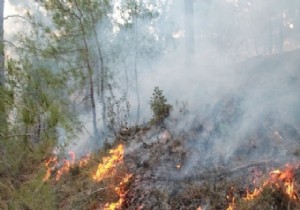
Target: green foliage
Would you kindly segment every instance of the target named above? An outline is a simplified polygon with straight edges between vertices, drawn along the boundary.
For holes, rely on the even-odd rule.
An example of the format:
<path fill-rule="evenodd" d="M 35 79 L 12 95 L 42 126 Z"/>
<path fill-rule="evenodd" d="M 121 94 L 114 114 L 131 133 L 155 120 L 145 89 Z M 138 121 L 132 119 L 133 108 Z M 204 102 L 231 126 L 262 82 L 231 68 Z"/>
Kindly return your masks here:
<path fill-rule="evenodd" d="M 151 121 L 152 124 L 161 123 L 169 114 L 172 108 L 172 105 L 168 104 L 167 101 L 167 100 L 163 94 L 163 91 L 158 88 L 160 87 L 155 87 L 151 99 L 150 103 L 151 109 L 153 113 L 153 117 Z"/>
<path fill-rule="evenodd" d="M 73 1 L 49 1 L 43 0 L 38 2 L 43 9 L 37 20 L 34 15 L 27 12 L 28 23 L 32 25 L 25 32 L 21 30 L 14 43 L 16 47 L 10 55 L 18 55 L 14 58 L 6 58 L 6 76 L 5 86 L 0 87 L 0 144 L 0 172 L 1 176 L 0 183 L 0 209 L 58 209 L 57 205 L 58 195 L 51 183 L 44 183 L 42 180 L 45 173 L 44 160 L 57 142 L 57 128 L 63 128 L 69 134 L 77 128 L 76 110 L 78 101 L 82 102 L 82 98 L 78 97 L 89 92 L 88 84 L 95 85 L 94 89 L 100 89 L 100 83 L 105 90 L 114 78 L 109 71 L 110 60 L 117 60 L 121 57 L 119 52 L 114 57 L 106 48 L 112 48 L 111 42 L 119 46 L 119 39 L 112 35 L 112 18 L 107 14 L 112 14 L 113 2 L 108 0 L 94 1 L 77 0 Z M 110 119 L 112 129 L 120 127 L 126 123 L 129 113 L 129 105 L 125 96 L 111 93 L 111 97 L 107 100 L 107 104 L 111 105 L 106 117 Z M 138 16 L 142 19 L 152 19 L 157 18 L 158 14 L 153 12 L 146 6 L 141 5 L 131 15 Z M 158 104 L 159 108 L 155 105 L 157 122 L 164 118 L 172 107 L 165 102 Z M 101 72 L 100 66 L 100 47 L 102 51 L 105 64 Z M 138 53 L 144 51 L 148 59 L 150 54 L 148 47 L 140 47 Z M 80 190 L 86 184 L 79 179 Z M 75 176 L 79 175 L 78 167 L 76 170 L 71 172 Z M 103 27 L 102 33 L 97 35 L 98 27 Z M 154 36 L 148 43 L 152 47 Z M 82 202 L 82 198 L 79 193 L 78 202 Z M 141 29 L 145 34 L 149 35 L 147 30 Z M 4 123 L 9 115 L 9 122 Z M 123 51 L 128 52 L 126 45 Z M 70 197 L 77 193 L 77 189 Z M 141 34 L 140 39 L 145 39 Z M 120 47 L 114 47 L 119 51 Z"/>
<path fill-rule="evenodd" d="M 6 196 L 0 196 L 0 209 L 10 209 L 14 210 L 21 209 L 56 209 L 54 206 L 55 202 L 54 202 L 56 195 L 52 187 L 48 184 L 42 181 L 45 173 L 45 168 L 41 167 L 46 154 L 49 154 L 56 143 L 53 139 L 44 140 L 37 144 L 33 144 L 29 141 L 29 137 L 25 135 L 24 136 L 18 135 L 12 135 L 9 137 L 7 136 L 5 140 L 1 142 L 2 150 L 5 152 L 1 160 L 0 169 L 1 178 L 0 181 L 0 194 Z M 18 132 L 16 129 L 14 132 Z"/>
<path fill-rule="evenodd" d="M 56 206 L 56 193 L 52 186 L 50 184 L 46 183 L 46 184 L 42 182 L 42 179 L 35 178 L 30 180 L 22 185 L 20 189 L 14 194 L 14 196 L 10 202 L 8 203 L 9 209 L 19 210 L 20 209 L 47 209 L 52 210 L 57 209 Z"/>

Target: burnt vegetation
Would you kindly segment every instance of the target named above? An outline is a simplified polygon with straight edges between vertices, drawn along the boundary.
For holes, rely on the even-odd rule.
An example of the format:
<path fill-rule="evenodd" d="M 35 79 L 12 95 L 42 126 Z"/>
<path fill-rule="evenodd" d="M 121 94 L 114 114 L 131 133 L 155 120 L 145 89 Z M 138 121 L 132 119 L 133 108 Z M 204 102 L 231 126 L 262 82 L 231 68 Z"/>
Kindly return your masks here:
<path fill-rule="evenodd" d="M 0 210 L 53 210 L 57 209 L 76 210 L 178 210 L 300 210 L 300 61 L 299 18 L 300 4 L 298 0 L 272 2 L 268 0 L 202 1 L 184 0 L 180 1 L 90 0 L 42 1 L 11 1 L 14 7 L 26 6 L 26 11 L 17 10 L 20 14 L 3 17 L 4 1 L 0 3 L 1 18 L 0 31 L 0 59 Z M 16 34 L 3 26 L 3 21 L 12 18 L 17 18 L 25 22 L 16 22 Z M 4 37 L 3 31 L 8 32 L 10 36 Z"/>

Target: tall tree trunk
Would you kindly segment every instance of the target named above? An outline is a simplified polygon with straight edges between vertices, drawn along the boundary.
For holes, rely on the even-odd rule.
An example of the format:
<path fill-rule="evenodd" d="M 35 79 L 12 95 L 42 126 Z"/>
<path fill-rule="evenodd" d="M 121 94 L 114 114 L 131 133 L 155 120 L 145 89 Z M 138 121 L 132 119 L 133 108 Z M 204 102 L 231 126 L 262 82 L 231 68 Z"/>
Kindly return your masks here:
<path fill-rule="evenodd" d="M 140 112 L 140 99 L 138 83 L 138 79 L 137 62 L 137 55 L 138 47 L 137 43 L 138 45 L 137 34 L 137 18 L 135 15 L 135 26 L 134 31 L 135 29 L 134 33 L 135 47 L 134 64 L 135 81 L 136 90 L 137 104 L 137 113 L 136 124 L 137 126 L 139 122 Z"/>
<path fill-rule="evenodd" d="M 5 106 L 5 100 L 3 100 L 3 96 L 5 95 L 4 85 L 5 81 L 4 66 L 4 0 L 0 0 L 0 98 L 1 96 L 0 105 L 0 140 L 3 136 L 3 132 L 6 130 L 7 122 Z"/>
<path fill-rule="evenodd" d="M 4 0 L 0 0 L 0 43 L 1 41 L 0 46 L 0 87 L 2 88 L 4 85 L 5 80 L 4 75 Z"/>
<path fill-rule="evenodd" d="M 102 52 L 101 48 L 100 43 L 98 40 L 98 33 L 97 33 L 95 20 L 93 12 L 93 8 L 90 8 L 91 17 L 93 26 L 93 30 L 97 46 L 98 54 L 100 62 L 100 73 L 101 71 L 100 80 L 100 96 L 102 104 L 102 119 L 104 130 L 106 130 L 106 108 L 105 91 L 105 82 L 106 74 L 104 66 L 104 61 Z"/>
<path fill-rule="evenodd" d="M 193 0 L 184 0 L 185 8 L 185 34 L 186 50 L 186 54 L 187 58 L 188 58 L 194 55 L 195 51 L 194 45 L 195 47 L 194 34 L 194 4 Z"/>
<path fill-rule="evenodd" d="M 89 49 L 86 32 L 85 26 L 81 19 L 82 18 L 79 18 L 79 22 L 81 30 L 84 46 L 84 55 L 83 55 L 85 63 L 86 63 L 87 67 L 88 78 L 89 82 L 90 96 L 91 107 L 92 111 L 93 123 L 94 136 L 98 139 L 100 137 L 97 124 L 97 116 L 95 100 L 95 95 L 93 77 L 93 69 L 90 60 L 90 54 Z M 80 17 L 83 17 L 82 11 L 81 10 L 77 3 L 77 1 L 75 0 L 75 4 L 78 11 L 80 13 Z"/>

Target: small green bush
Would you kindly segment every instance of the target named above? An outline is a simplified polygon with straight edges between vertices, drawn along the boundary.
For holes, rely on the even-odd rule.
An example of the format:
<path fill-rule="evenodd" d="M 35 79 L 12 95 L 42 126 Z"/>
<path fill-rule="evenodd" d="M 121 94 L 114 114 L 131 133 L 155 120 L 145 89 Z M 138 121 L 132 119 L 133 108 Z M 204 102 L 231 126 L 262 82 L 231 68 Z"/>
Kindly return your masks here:
<path fill-rule="evenodd" d="M 151 109 L 153 113 L 153 117 L 151 121 L 151 124 L 157 124 L 162 123 L 165 118 L 169 116 L 170 110 L 172 109 L 172 105 L 168 104 L 167 101 L 167 100 L 163 94 L 163 91 L 158 88 L 160 87 L 155 87 L 151 99 L 150 103 Z"/>

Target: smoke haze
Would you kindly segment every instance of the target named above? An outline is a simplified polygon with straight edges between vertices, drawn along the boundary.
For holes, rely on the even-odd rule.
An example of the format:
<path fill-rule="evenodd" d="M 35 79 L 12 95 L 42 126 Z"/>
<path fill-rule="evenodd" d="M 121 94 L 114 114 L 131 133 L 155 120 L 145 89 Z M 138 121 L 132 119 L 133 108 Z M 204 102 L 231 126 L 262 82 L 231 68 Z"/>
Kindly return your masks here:
<path fill-rule="evenodd" d="M 267 136 L 275 132 L 280 136 L 282 147 L 286 147 L 286 142 L 290 139 L 299 140 L 299 119 L 300 114 L 299 87 L 299 50 L 299 30 L 300 26 L 297 1 L 280 2 L 255 0 L 229 1 L 214 1 L 194 1 L 194 18 L 189 20 L 193 22 L 195 55 L 188 55 L 186 49 L 186 41 L 184 1 L 169 1 L 158 18 L 152 19 L 138 19 L 137 24 L 126 30 L 117 31 L 115 23 L 105 21 L 97 27 L 100 40 L 107 40 L 109 36 L 113 36 L 114 41 L 102 43 L 105 58 L 110 62 L 106 67 L 112 69 L 112 75 L 117 77 L 114 82 L 126 92 L 130 107 L 129 125 L 134 125 L 136 121 L 137 101 L 135 90 L 139 89 L 141 113 L 139 123 L 147 123 L 152 115 L 149 103 L 154 87 L 157 86 L 162 89 L 169 103 L 173 105 L 174 109 L 166 123 L 173 134 L 180 135 L 181 131 L 187 132 L 197 129 L 194 145 L 202 148 L 204 143 L 208 153 L 220 153 L 227 161 L 241 145 L 248 144 L 252 136 L 259 135 L 255 139 L 264 139 L 263 135 L 257 134 L 260 129 L 268 129 Z M 93 148 L 88 142 L 92 131 L 91 116 L 83 111 L 81 118 L 85 125 L 85 131 L 70 145 L 70 149 L 83 150 L 83 147 Z M 182 103 L 186 104 L 188 112 L 184 114 L 178 111 Z M 138 75 L 138 88 L 134 83 L 135 76 L 134 71 L 136 63 Z M 108 58 L 117 53 L 119 57 Z M 19 1 L 13 1 L 14 5 L 19 5 Z M 121 97 L 123 93 L 116 93 L 117 97 Z M 291 141 L 292 145 L 297 145 L 297 141 Z M 178 118 L 177 123 L 173 123 L 174 118 Z M 106 31 L 114 31 L 112 34 Z M 279 152 L 285 153 L 284 149 Z M 269 151 L 271 156 L 275 155 Z"/>
<path fill-rule="evenodd" d="M 188 114 L 181 114 L 175 109 L 171 115 L 168 127 L 174 135 L 178 135 L 182 132 L 193 132 L 198 123 L 202 128 L 197 131 L 196 139 L 191 147 L 200 148 L 200 153 L 191 156 L 195 159 L 205 159 L 213 154 L 217 156 L 214 161 L 220 162 L 220 158 L 226 161 L 232 160 L 233 156 L 242 147 L 248 147 L 251 143 L 257 149 L 249 154 L 253 160 L 272 159 L 279 159 L 284 162 L 295 158 L 292 153 L 299 144 L 299 118 L 300 110 L 299 89 L 300 85 L 299 76 L 299 50 L 295 50 L 299 44 L 298 40 L 294 40 L 292 28 L 286 23 L 293 18 L 284 12 L 289 5 L 284 7 L 258 2 L 242 1 L 205 3 L 205 2 L 194 2 L 194 16 L 195 46 L 196 52 L 193 58 L 186 59 L 185 40 L 183 36 L 178 39 L 176 51 L 165 55 L 150 69 L 145 66 L 140 67 L 140 93 L 142 97 L 142 107 L 146 109 L 142 113 L 146 114 L 146 119 L 150 118 L 149 101 L 154 87 L 159 86 L 164 92 L 169 102 L 174 105 L 178 102 L 187 104 Z M 175 17 L 173 20 L 181 31 L 182 30 L 184 13 L 182 5 L 173 2 L 170 16 Z M 265 25 L 267 20 L 260 19 L 260 15 L 264 15 L 270 10 L 275 18 L 285 14 L 284 20 L 274 18 L 273 26 Z M 286 36 L 284 41 L 279 42 L 280 30 L 285 30 Z M 273 33 L 272 40 L 268 40 L 269 30 Z M 178 124 L 171 123 L 174 118 L 178 119 Z M 247 4 L 242 7 L 242 2 Z M 247 22 L 251 16 L 251 22 Z M 296 26 L 296 21 L 292 24 Z"/>

